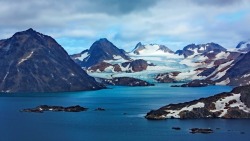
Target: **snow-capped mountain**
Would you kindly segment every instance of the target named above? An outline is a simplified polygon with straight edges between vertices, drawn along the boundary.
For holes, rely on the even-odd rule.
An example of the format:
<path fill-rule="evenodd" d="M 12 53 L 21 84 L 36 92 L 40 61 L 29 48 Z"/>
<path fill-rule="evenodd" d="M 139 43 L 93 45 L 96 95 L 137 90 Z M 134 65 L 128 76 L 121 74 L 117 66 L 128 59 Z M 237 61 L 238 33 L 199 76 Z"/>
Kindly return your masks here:
<path fill-rule="evenodd" d="M 250 40 L 246 41 L 242 41 L 236 46 L 236 50 L 241 52 L 245 52 L 245 53 L 250 51 Z"/>
<path fill-rule="evenodd" d="M 129 60 L 123 59 L 123 58 L 104 59 L 100 61 L 100 62 L 90 66 L 87 68 L 85 68 L 89 74 L 90 75 L 96 77 L 102 77 L 106 78 L 117 77 L 126 77 L 128 76 L 145 80 L 151 79 L 148 81 L 155 81 L 153 77 L 159 73 L 162 72 L 176 71 L 180 69 L 185 69 L 189 67 L 184 64 L 179 64 L 180 61 L 183 57 L 176 54 L 165 46 L 161 45 L 157 45 L 153 44 L 149 45 L 143 45 L 140 43 L 138 43 L 133 51 L 124 55 L 128 56 Z M 81 55 L 77 54 L 79 55 L 72 55 L 76 62 L 81 63 L 78 58 L 82 57 L 83 58 L 87 55 Z M 88 54 L 88 50 L 81 52 L 81 54 Z M 140 53 L 138 54 L 134 53 L 136 52 Z"/>
<path fill-rule="evenodd" d="M 0 92 L 54 92 L 69 91 L 92 90 L 104 88 L 98 83 L 84 71 L 74 62 L 63 48 L 51 37 L 37 32 L 32 29 L 28 29 L 28 30 L 16 33 L 10 38 L 0 41 L 0 69 L 1 67 L 0 76 Z"/>
<path fill-rule="evenodd" d="M 199 45 L 191 44 L 186 46 L 181 50 L 176 51 L 176 55 L 184 56 L 182 57 L 184 58 L 180 59 L 179 64 L 181 64 L 187 66 L 185 70 L 182 69 L 180 74 L 176 75 L 174 81 L 188 81 L 196 79 L 204 79 L 207 77 L 208 73 L 212 73 L 213 72 L 212 68 L 216 67 L 221 64 L 230 61 L 233 57 L 233 55 L 224 48 L 217 44 L 213 43 L 209 43 L 205 44 L 201 44 Z M 172 77 L 171 76 L 165 75 L 166 77 L 162 79 L 168 79 L 168 77 Z"/>
<path fill-rule="evenodd" d="M 127 52 L 123 51 L 125 50 L 119 49 L 112 43 L 105 38 L 103 38 L 93 43 L 89 50 L 84 50 L 84 51 L 78 54 L 75 54 L 71 56 L 73 60 L 81 66 L 87 68 L 102 62 L 104 61 L 113 60 L 130 60 L 130 59 L 125 53 Z"/>
<path fill-rule="evenodd" d="M 155 44 L 143 45 L 140 41 L 131 52 L 131 55 L 149 56 L 156 56 L 163 55 L 174 54 L 174 52 L 164 45 L 159 45 Z"/>
<path fill-rule="evenodd" d="M 175 53 L 175 54 L 182 55 L 186 58 L 189 57 L 194 57 L 195 55 L 209 53 L 211 54 L 214 53 L 216 54 L 221 52 L 222 51 L 226 51 L 226 49 L 218 44 L 214 43 L 208 43 L 206 44 L 201 44 L 195 45 L 197 44 L 191 44 L 184 47 L 183 50 L 177 50 Z"/>
<path fill-rule="evenodd" d="M 184 47 L 183 50 L 179 50 L 174 53 L 165 46 L 157 45 L 156 44 L 144 45 L 142 43 L 138 43 L 132 52 L 124 54 L 131 60 L 127 60 L 121 57 L 120 58 L 112 58 L 108 60 L 104 59 L 95 65 L 89 66 L 87 70 L 90 75 L 96 77 L 110 78 L 115 77 L 125 77 L 129 76 L 131 77 L 138 78 L 152 82 L 156 81 L 161 83 L 190 81 L 198 79 L 199 80 L 211 81 L 215 84 L 220 85 L 244 85 L 249 83 L 248 76 L 250 81 L 250 76 L 247 70 L 248 70 L 247 66 L 241 65 L 241 67 L 247 69 L 238 70 L 236 69 L 240 62 L 244 63 L 247 59 L 248 52 L 243 58 L 244 53 L 237 51 L 228 51 L 223 47 L 218 44 L 214 43 L 200 44 L 199 45 L 191 44 Z M 82 52 L 80 57 L 85 56 L 82 54 L 88 54 L 88 50 Z M 236 78 L 234 72 L 239 72 Z M 200 82 L 196 81 L 197 85 Z"/>
<path fill-rule="evenodd" d="M 238 86 L 249 85 L 250 83 L 250 61 L 249 63 L 250 56 L 250 52 L 248 52 L 248 53 L 240 55 L 238 58 L 233 61 L 231 67 L 226 71 L 221 79 L 216 80 L 218 81 L 218 82 L 230 85 L 234 85 Z"/>
<path fill-rule="evenodd" d="M 201 54 L 196 56 L 192 58 L 186 58 L 181 61 L 182 64 L 185 64 L 191 66 L 190 71 L 188 72 L 183 72 L 176 76 L 176 80 L 184 80 L 182 79 L 191 80 L 200 79 L 200 80 L 204 79 L 207 80 L 211 80 L 217 82 L 216 84 L 220 85 L 224 85 L 229 84 L 224 82 L 218 81 L 220 79 L 226 74 L 228 70 L 234 66 L 236 62 L 235 60 L 239 60 L 241 58 L 242 54 L 238 52 L 235 52 L 223 51 L 213 56 L 215 57 L 210 57 L 204 56 Z"/>

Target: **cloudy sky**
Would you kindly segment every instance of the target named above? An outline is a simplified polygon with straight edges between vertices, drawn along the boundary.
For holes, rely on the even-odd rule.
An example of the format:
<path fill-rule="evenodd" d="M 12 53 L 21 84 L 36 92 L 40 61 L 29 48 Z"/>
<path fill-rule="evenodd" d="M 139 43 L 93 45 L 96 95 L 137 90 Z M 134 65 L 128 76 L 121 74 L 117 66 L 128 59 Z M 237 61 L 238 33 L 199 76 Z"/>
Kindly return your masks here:
<path fill-rule="evenodd" d="M 51 36 L 57 40 L 70 54 L 77 53 L 85 49 L 90 47 L 92 43 L 100 38 L 107 38 L 117 46 L 128 51 L 132 49 L 140 41 L 145 44 L 152 43 L 163 44 L 174 50 L 182 48 L 186 45 L 192 43 L 200 43 L 215 42 L 220 44 L 225 47 L 230 48 L 235 47 L 239 41 L 250 39 L 250 0 L 70 0 L 0 0 L 0 32 L 1 30 L 0 39 L 9 38 L 13 33 L 31 28 L 37 31 Z"/>

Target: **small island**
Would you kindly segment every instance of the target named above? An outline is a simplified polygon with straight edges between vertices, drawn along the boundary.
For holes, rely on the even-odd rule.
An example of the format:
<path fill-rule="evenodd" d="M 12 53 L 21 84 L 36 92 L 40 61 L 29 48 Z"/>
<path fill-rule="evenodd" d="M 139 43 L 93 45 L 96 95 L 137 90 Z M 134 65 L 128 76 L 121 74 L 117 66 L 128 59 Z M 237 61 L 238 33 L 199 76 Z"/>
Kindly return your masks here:
<path fill-rule="evenodd" d="M 42 113 L 46 111 L 61 112 L 78 112 L 87 111 L 88 109 L 89 108 L 82 107 L 78 105 L 74 106 L 65 107 L 61 106 L 51 106 L 45 105 L 42 105 L 38 106 L 34 108 L 29 108 L 21 110 L 20 112 L 25 112 L 38 113 Z"/>

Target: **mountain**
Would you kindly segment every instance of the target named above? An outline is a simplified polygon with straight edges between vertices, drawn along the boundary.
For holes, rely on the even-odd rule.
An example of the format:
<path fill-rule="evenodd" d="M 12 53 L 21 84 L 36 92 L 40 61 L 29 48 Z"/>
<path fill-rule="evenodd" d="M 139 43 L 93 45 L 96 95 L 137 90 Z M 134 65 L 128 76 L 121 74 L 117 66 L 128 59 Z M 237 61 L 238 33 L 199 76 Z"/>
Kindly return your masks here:
<path fill-rule="evenodd" d="M 16 33 L 10 38 L 0 41 L 0 69 L 1 67 L 0 76 L 0 92 L 8 92 L 12 93 L 17 92 L 56 92 L 71 91 L 94 90 L 104 88 L 98 83 L 84 71 L 74 62 L 63 48 L 51 37 L 37 32 L 32 29 L 28 29 L 28 30 Z"/>
<path fill-rule="evenodd" d="M 164 45 L 159 45 L 155 44 L 143 45 L 140 41 L 131 52 L 132 54 L 137 55 L 147 56 L 156 55 L 162 55 L 173 54 L 174 52 Z"/>
<path fill-rule="evenodd" d="M 249 52 L 250 50 L 250 40 L 246 41 L 241 41 L 236 47 L 237 51 L 244 52 Z"/>
<path fill-rule="evenodd" d="M 228 80 L 234 76 L 230 74 L 228 79 L 224 77 L 227 72 L 230 72 L 231 68 L 234 69 L 236 62 L 240 60 L 244 54 L 244 53 L 237 51 L 228 51 L 223 47 L 218 44 L 214 43 L 198 44 L 191 44 L 184 47 L 183 50 L 179 50 L 174 53 L 165 46 L 153 44 L 145 45 L 143 45 L 140 41 L 133 50 L 132 52 L 126 53 L 122 50 L 129 61 L 121 55 L 118 57 L 112 54 L 109 59 L 102 59 L 86 68 L 85 68 L 89 74 L 96 77 L 100 77 L 109 78 L 113 76 L 118 77 L 131 77 L 131 75 L 135 78 L 141 78 L 143 75 L 143 79 L 150 82 L 159 82 L 163 83 L 176 82 L 185 82 L 195 80 L 197 81 L 190 82 L 190 84 L 200 84 L 206 82 L 211 82 L 211 84 L 226 85 L 246 85 L 248 81 L 246 78 L 248 77 L 247 73 L 240 73 L 244 75 L 238 76 L 237 75 L 237 79 L 242 81 L 233 83 L 232 80 L 230 84 Z M 93 56 L 89 53 L 91 49 L 83 51 L 79 54 L 76 54 L 71 57 L 83 67 L 87 65 L 84 61 L 89 61 L 89 56 Z M 90 47 L 95 49 L 96 47 L 95 43 Z M 106 52 L 106 48 L 103 48 L 102 52 Z M 204 82 L 198 81 L 197 80 L 204 80 Z M 116 46 L 116 50 L 120 50 Z M 241 67 L 247 68 L 247 66 L 243 66 Z M 174 73 L 180 71 L 178 74 Z M 243 84 L 243 77 L 245 82 Z M 106 40 L 105 38 L 100 40 Z M 176 74 L 173 77 L 172 74 Z M 244 70 L 239 70 L 240 72 Z M 233 69 L 232 73 L 234 73 Z"/>
<path fill-rule="evenodd" d="M 222 78 L 218 80 L 217 81 L 221 83 L 222 82 L 226 83 L 225 84 L 238 86 L 249 85 L 250 83 L 250 61 L 249 63 L 250 56 L 250 52 L 243 54 L 236 59 L 234 61 L 232 67 L 230 67 Z"/>
<path fill-rule="evenodd" d="M 226 92 L 214 95 L 206 98 L 202 98 L 197 100 L 195 100 L 188 102 L 176 104 L 170 104 L 163 107 L 157 110 L 152 110 L 144 117 L 148 119 L 159 120 L 171 118 L 190 119 L 196 119 L 201 118 L 205 119 L 218 118 L 227 118 L 232 119 L 239 118 L 237 119 L 246 118 L 250 118 L 250 87 L 249 85 L 247 86 L 238 87 L 234 88 L 231 92 Z"/>
<path fill-rule="evenodd" d="M 226 49 L 218 44 L 214 43 L 209 43 L 205 44 L 201 44 L 195 45 L 197 44 L 191 44 L 184 47 L 183 50 L 177 50 L 175 53 L 175 54 L 182 55 L 186 58 L 192 56 L 194 56 L 200 54 L 210 53 L 217 54 L 223 51 L 226 51 Z"/>
<path fill-rule="evenodd" d="M 104 61 L 113 60 L 118 60 L 120 59 L 129 60 L 131 59 L 127 56 L 125 51 L 116 47 L 116 46 L 105 38 L 103 38 L 93 43 L 89 50 L 84 50 L 84 51 L 78 54 L 75 54 L 71 56 L 73 60 L 81 66 L 87 68 L 102 62 Z"/>

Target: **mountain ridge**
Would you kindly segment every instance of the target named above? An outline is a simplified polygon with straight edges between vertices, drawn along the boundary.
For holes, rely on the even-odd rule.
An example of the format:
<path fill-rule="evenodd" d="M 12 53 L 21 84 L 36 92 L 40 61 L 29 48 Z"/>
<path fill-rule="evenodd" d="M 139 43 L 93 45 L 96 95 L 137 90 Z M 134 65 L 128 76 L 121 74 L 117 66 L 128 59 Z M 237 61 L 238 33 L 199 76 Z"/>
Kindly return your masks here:
<path fill-rule="evenodd" d="M 1 41 L 0 46 L 0 67 L 2 70 L 0 73 L 0 91 L 12 93 L 13 92 L 52 92 L 73 91 L 90 90 L 94 90 L 104 88 L 76 64 L 74 62 L 63 48 L 51 37 L 40 33 L 30 28 L 30 29 L 16 33 L 11 37 L 7 39 Z"/>
<path fill-rule="evenodd" d="M 101 38 L 93 43 L 90 48 L 83 51 L 79 54 L 75 54 L 70 56 L 75 60 L 75 62 L 79 64 L 82 67 L 88 68 L 89 67 L 97 64 L 102 62 L 106 60 L 111 60 L 121 58 L 125 60 L 130 60 L 130 58 L 126 55 L 124 50 L 122 49 L 117 48 L 115 45 L 105 38 Z"/>

